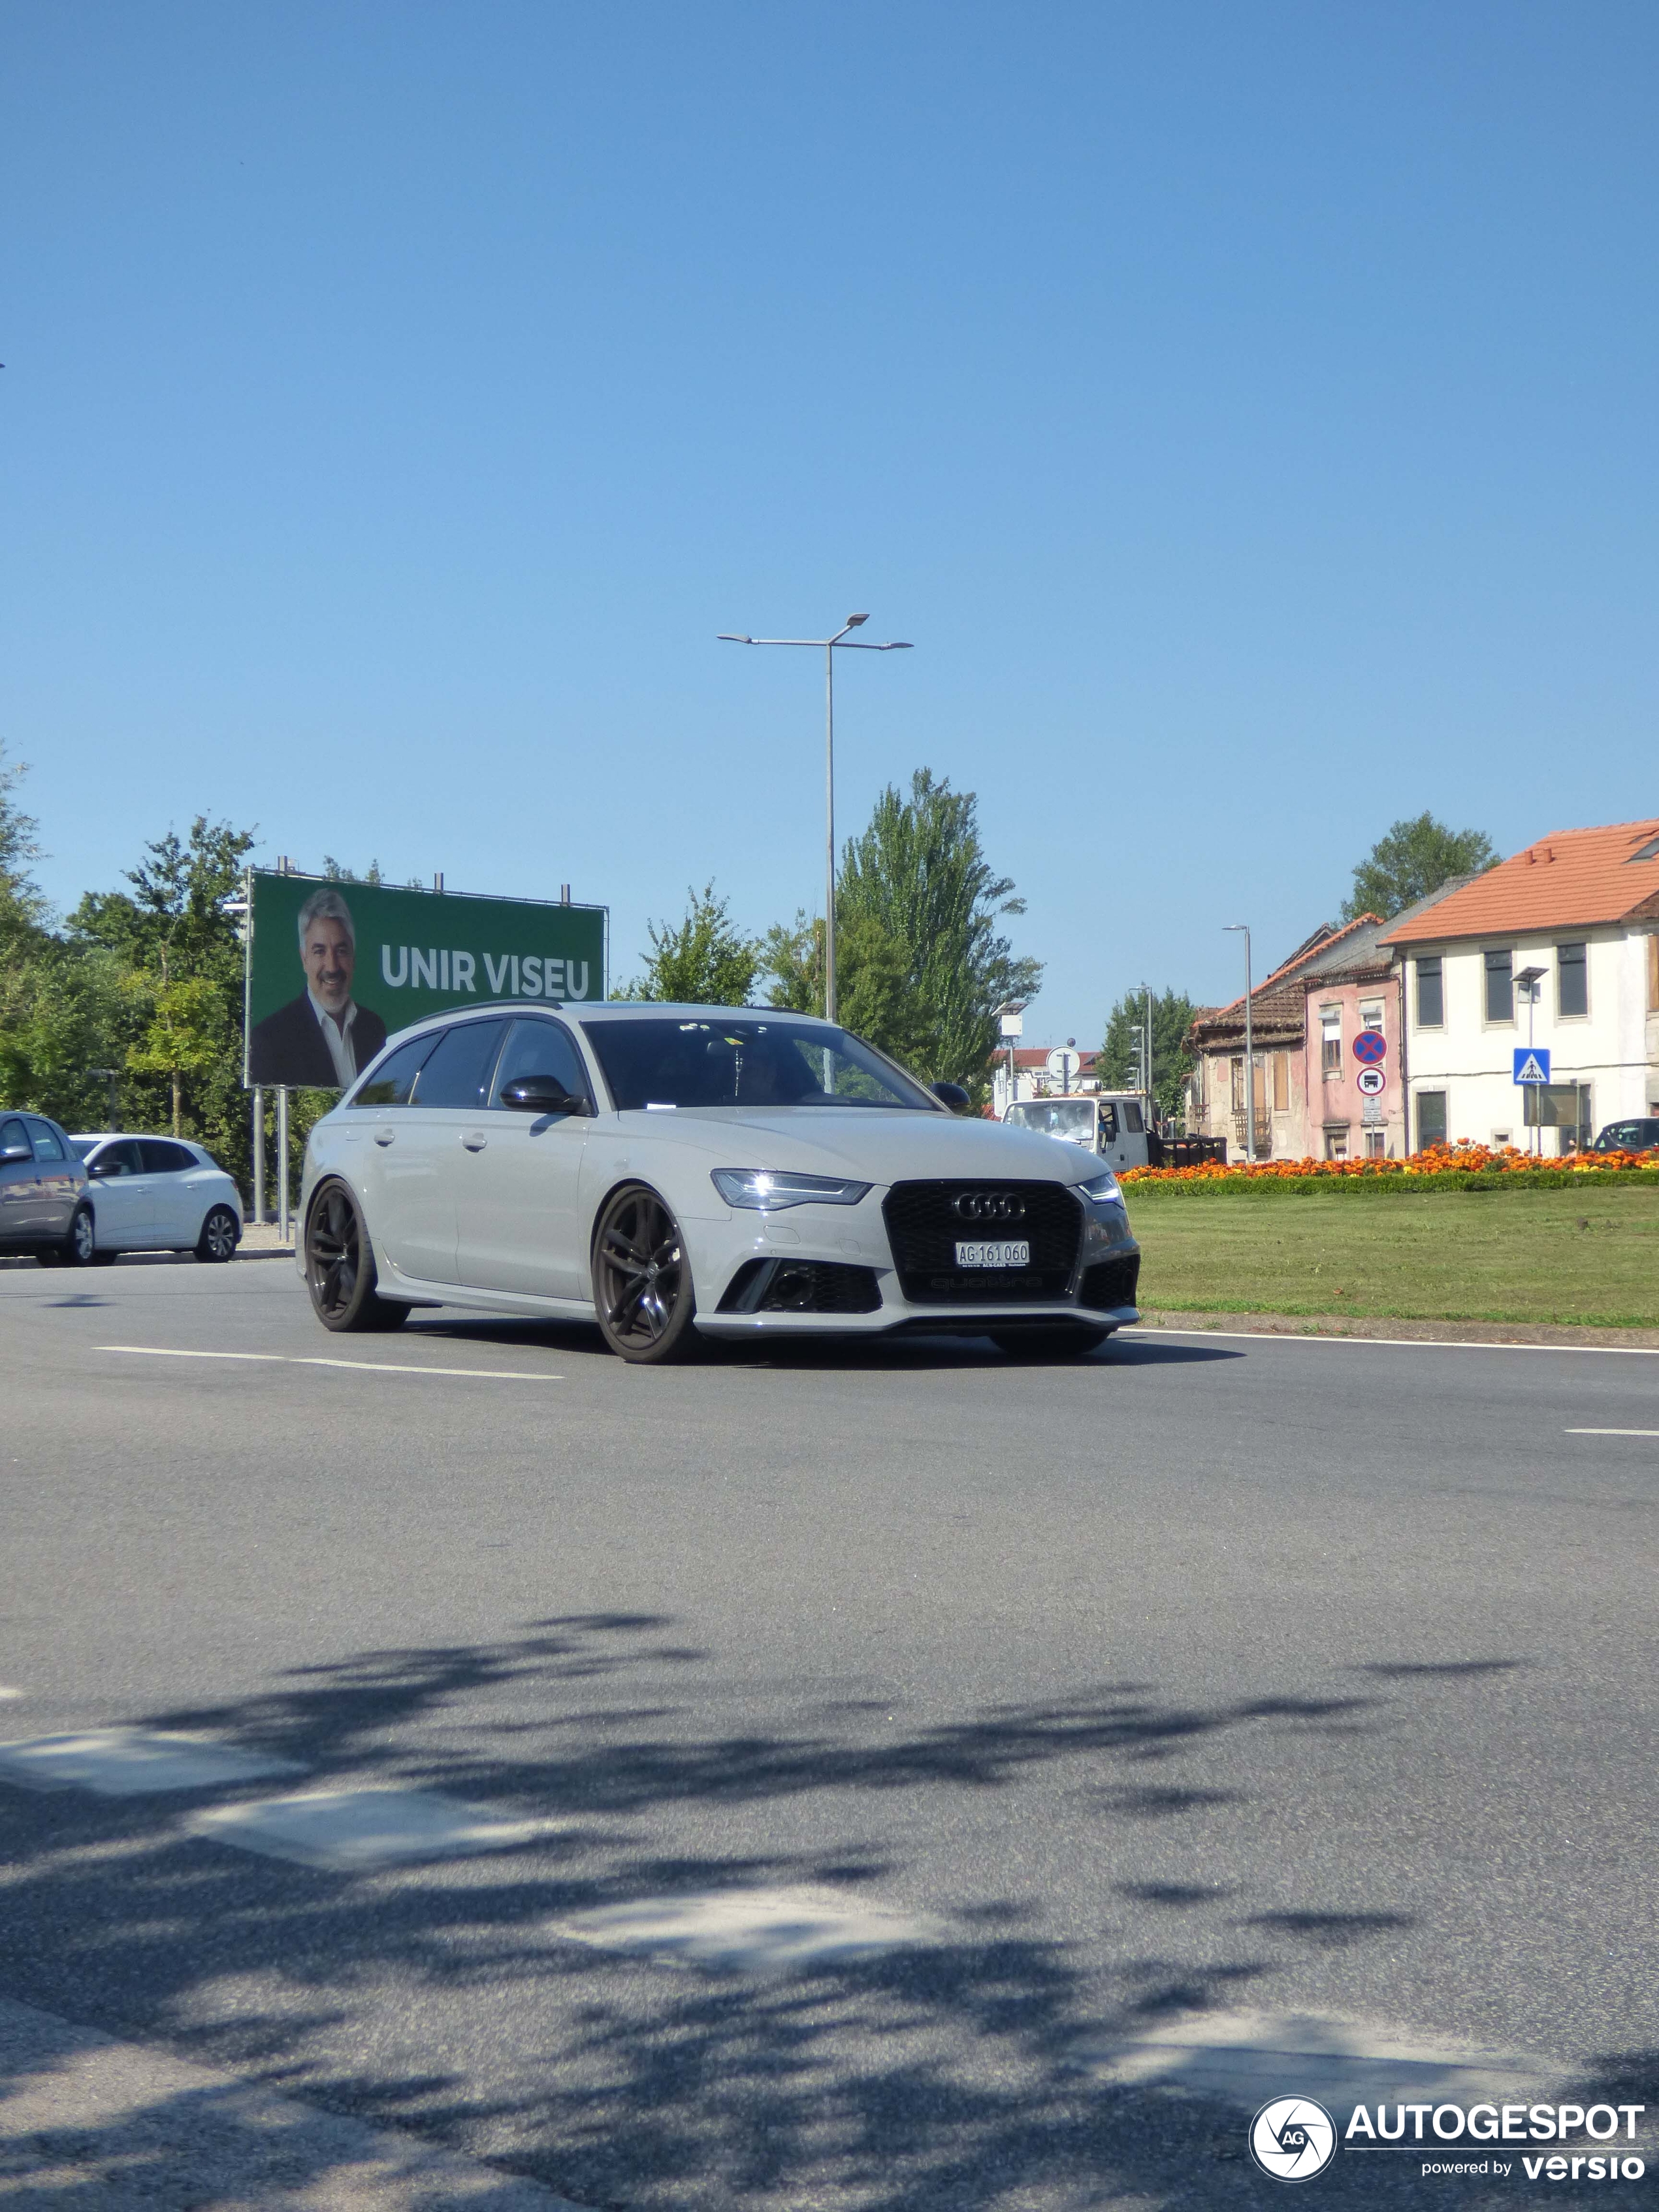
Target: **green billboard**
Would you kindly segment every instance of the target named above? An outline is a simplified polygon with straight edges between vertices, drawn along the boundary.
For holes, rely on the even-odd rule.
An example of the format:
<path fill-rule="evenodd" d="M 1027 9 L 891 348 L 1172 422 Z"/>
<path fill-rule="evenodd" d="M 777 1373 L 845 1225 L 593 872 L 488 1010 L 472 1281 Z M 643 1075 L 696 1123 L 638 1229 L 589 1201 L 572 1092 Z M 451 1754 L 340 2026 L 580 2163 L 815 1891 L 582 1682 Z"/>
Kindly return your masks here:
<path fill-rule="evenodd" d="M 388 1035 L 433 1013 L 499 1000 L 593 1001 L 605 996 L 608 912 L 605 908 L 453 894 L 254 870 L 248 893 L 246 1079 L 247 1084 L 337 1089 L 349 1083 L 373 1060 Z"/>

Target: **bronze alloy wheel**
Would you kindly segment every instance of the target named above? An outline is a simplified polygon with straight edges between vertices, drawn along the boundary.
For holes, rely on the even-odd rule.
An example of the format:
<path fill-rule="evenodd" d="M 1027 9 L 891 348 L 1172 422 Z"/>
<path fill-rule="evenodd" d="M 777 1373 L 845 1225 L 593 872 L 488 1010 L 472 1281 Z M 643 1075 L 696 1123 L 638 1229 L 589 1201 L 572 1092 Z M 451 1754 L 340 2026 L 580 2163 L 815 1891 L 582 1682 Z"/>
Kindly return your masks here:
<path fill-rule="evenodd" d="M 687 1358 L 702 1348 L 692 1324 L 696 1308 L 690 1272 L 678 1225 L 664 1200 L 646 1185 L 629 1184 L 614 1193 L 603 1207 L 595 1231 L 592 1268 L 595 1299 L 600 1328 L 610 1347 L 629 1362 L 647 1363 Z"/>
<path fill-rule="evenodd" d="M 406 1303 L 385 1300 L 376 1291 L 376 1270 L 370 1240 L 355 1196 L 344 1184 L 332 1181 L 323 1183 L 313 1196 L 305 1229 L 305 1271 L 307 1287 L 319 1319 L 330 1331 L 351 1332 L 393 1329 L 402 1325 L 410 1310 Z"/>

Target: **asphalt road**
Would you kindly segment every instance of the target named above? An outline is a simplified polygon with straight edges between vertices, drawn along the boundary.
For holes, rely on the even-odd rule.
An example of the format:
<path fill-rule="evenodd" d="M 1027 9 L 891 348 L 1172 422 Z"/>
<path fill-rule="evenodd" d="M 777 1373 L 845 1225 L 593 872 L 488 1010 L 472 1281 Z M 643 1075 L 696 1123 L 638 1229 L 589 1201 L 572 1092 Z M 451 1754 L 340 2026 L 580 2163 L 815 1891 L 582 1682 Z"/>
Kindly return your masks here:
<path fill-rule="evenodd" d="M 487 1854 L 348 1873 L 260 1856 L 191 1828 L 194 1814 L 280 1791 L 272 1781 L 125 1796 L 1 1785 L 0 1995 L 437 2142 L 599 2208 L 1042 2208 L 1280 2203 L 1243 2157 L 1246 2116 L 1221 2100 L 1124 2085 L 1115 2052 L 1188 2015 L 1328 2015 L 1377 2040 L 1530 2054 L 1571 2087 L 1659 2106 L 1653 1592 L 1659 1437 L 1570 1431 L 1659 1429 L 1659 1360 L 1641 1356 L 1247 1339 L 1122 1338 L 1079 1364 L 1018 1365 L 965 1344 L 737 1357 L 664 1372 L 624 1368 L 584 1332 L 428 1317 L 393 1338 L 327 1338 L 283 1261 L 127 1266 L 87 1275 L 0 1269 L 0 1733 L 12 1741 L 119 1726 L 198 1733 L 294 1761 L 304 1788 L 403 1785 L 538 1825 Z M 780 1890 L 842 1906 L 895 1940 L 863 1955 L 679 1960 L 596 1943 L 642 1900 L 744 1899 Z M 1342 2154 L 1307 2195 L 1339 2203 L 1511 2203 L 1522 2180 L 1423 2179 L 1411 2154 Z"/>

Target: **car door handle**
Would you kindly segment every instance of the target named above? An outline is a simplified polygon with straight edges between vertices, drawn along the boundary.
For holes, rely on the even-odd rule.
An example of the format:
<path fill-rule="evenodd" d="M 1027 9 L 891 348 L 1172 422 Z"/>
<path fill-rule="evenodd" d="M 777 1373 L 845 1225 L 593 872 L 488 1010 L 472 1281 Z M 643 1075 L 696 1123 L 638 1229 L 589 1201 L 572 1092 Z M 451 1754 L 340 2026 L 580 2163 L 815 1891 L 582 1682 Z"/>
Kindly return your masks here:
<path fill-rule="evenodd" d="M 473 1152 L 481 1152 L 487 1146 L 487 1137 L 483 1132 L 474 1132 L 462 1133 L 460 1140 L 464 1147 Z"/>
<path fill-rule="evenodd" d="M 376 1128 L 374 1133 L 374 1139 L 377 1145 L 383 1147 L 390 1146 L 395 1139 L 395 1130 L 391 1127 Z"/>

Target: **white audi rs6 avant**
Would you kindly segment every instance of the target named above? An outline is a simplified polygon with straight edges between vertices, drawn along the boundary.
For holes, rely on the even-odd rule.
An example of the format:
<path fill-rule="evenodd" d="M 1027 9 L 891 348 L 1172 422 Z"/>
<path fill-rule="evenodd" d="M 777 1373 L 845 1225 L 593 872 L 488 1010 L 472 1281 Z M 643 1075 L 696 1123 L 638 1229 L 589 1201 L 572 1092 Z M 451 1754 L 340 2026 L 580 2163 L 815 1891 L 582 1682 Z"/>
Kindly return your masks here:
<path fill-rule="evenodd" d="M 703 1339 L 927 1332 L 988 1335 L 1008 1352 L 1084 1351 L 1132 1321 L 1139 1259 L 1115 1177 L 1072 1144 L 953 1112 L 966 1096 L 948 1085 L 932 1091 L 866 1043 L 827 1021 L 768 1010 L 613 1003 L 562 1008 L 502 1006 L 437 1018 L 400 1033 L 309 1135 L 297 1259 L 319 1317 L 331 1330 L 393 1328 L 417 1305 L 459 1306 L 503 1316 L 596 1321 L 611 1348 L 633 1362 L 686 1357 Z"/>

